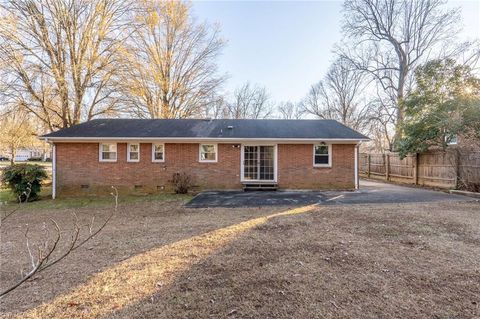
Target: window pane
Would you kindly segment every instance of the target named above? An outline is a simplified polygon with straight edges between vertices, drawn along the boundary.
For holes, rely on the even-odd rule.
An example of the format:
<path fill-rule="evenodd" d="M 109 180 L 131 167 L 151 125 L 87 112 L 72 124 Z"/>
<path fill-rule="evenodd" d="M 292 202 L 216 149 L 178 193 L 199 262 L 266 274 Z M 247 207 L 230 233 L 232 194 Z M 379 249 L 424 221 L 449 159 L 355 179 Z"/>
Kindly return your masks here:
<path fill-rule="evenodd" d="M 215 152 L 214 148 L 215 149 L 214 145 L 202 145 L 202 153 L 213 153 Z"/>
<path fill-rule="evenodd" d="M 101 143 L 100 145 L 101 155 L 101 159 L 104 160 L 116 160 L 116 155 L 117 157 L 116 150 L 116 144 L 114 143 Z"/>
<path fill-rule="evenodd" d="M 116 152 L 102 152 L 102 159 L 105 160 L 115 160 L 116 158 Z"/>
<path fill-rule="evenodd" d="M 449 140 L 448 144 L 454 145 L 457 144 L 457 135 L 451 135 L 449 139 L 447 140 Z"/>
<path fill-rule="evenodd" d="M 103 143 L 102 142 L 101 147 L 102 152 L 116 152 L 116 144 L 112 143 Z"/>
<path fill-rule="evenodd" d="M 328 145 L 318 145 L 316 146 L 315 147 L 315 152 L 316 156 L 318 153 L 318 155 L 323 154 L 328 154 Z"/>
<path fill-rule="evenodd" d="M 137 160 L 139 159 L 139 155 L 138 152 L 130 152 L 130 160 Z"/>
<path fill-rule="evenodd" d="M 133 152 L 138 152 L 139 148 L 139 144 L 130 144 L 130 151 Z"/>
<path fill-rule="evenodd" d="M 329 156 L 327 155 L 315 155 L 315 164 L 329 164 Z"/>
<path fill-rule="evenodd" d="M 216 160 L 215 145 L 209 144 L 204 144 L 202 145 L 200 151 L 201 149 L 200 159 L 203 161 L 214 161 Z"/>
<path fill-rule="evenodd" d="M 202 153 L 202 160 L 210 160 L 214 161 L 215 159 L 215 153 Z"/>
<path fill-rule="evenodd" d="M 164 159 L 164 145 L 162 144 L 152 144 L 153 150 L 153 160 L 156 161 L 163 161 Z"/>

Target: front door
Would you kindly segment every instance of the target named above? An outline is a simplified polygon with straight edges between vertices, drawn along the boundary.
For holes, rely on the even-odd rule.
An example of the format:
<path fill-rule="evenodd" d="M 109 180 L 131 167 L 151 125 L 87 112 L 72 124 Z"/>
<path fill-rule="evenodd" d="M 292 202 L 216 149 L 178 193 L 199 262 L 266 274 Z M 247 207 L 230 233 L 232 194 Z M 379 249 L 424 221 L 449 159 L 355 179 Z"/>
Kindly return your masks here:
<path fill-rule="evenodd" d="M 275 181 L 275 167 L 276 163 L 275 154 L 275 146 L 267 145 L 244 145 L 243 148 L 243 181 Z"/>

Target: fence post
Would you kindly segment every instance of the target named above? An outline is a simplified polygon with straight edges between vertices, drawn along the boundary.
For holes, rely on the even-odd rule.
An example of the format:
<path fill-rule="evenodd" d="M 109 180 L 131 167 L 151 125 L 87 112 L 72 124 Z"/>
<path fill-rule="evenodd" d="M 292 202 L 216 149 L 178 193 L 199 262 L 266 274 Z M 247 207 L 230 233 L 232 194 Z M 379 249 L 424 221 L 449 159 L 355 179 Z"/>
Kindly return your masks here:
<path fill-rule="evenodd" d="M 460 153 L 458 149 L 455 149 L 455 189 L 457 189 L 459 188 L 460 170 Z"/>
<path fill-rule="evenodd" d="M 368 168 L 367 174 L 368 178 L 370 178 L 371 164 L 371 155 L 372 154 L 368 153 L 367 158 L 367 170 Z"/>
<path fill-rule="evenodd" d="M 413 156 L 414 162 L 414 167 L 413 174 L 414 184 L 417 185 L 418 185 L 418 153 L 415 153 L 414 158 Z"/>
<path fill-rule="evenodd" d="M 385 177 L 387 181 L 390 179 L 390 160 L 389 153 L 388 153 L 386 154 L 385 155 Z"/>

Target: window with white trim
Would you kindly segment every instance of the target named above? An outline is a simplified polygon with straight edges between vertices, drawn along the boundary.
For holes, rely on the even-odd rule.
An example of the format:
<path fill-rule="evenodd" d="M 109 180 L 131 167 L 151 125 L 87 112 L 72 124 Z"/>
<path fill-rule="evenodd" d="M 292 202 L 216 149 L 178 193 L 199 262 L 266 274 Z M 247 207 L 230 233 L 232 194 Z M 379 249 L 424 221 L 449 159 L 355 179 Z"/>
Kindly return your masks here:
<path fill-rule="evenodd" d="M 217 162 L 217 145 L 215 144 L 200 144 L 199 157 L 199 161 L 202 162 Z"/>
<path fill-rule="evenodd" d="M 100 161 L 109 162 L 115 162 L 117 159 L 117 144 L 115 143 L 100 143 L 99 146 L 99 159 Z"/>
<path fill-rule="evenodd" d="M 165 157 L 164 144 L 152 144 L 152 162 L 163 162 L 165 161 Z"/>
<path fill-rule="evenodd" d="M 458 139 L 456 134 L 452 134 L 448 136 L 445 136 L 445 140 L 448 145 L 457 145 L 458 143 Z"/>
<path fill-rule="evenodd" d="M 317 145 L 314 145 L 314 160 L 313 164 L 314 166 L 323 167 L 330 167 L 331 165 L 331 145 L 321 144 Z"/>
<path fill-rule="evenodd" d="M 139 162 L 140 158 L 140 144 L 138 143 L 131 143 L 127 144 L 127 161 L 130 162 Z"/>

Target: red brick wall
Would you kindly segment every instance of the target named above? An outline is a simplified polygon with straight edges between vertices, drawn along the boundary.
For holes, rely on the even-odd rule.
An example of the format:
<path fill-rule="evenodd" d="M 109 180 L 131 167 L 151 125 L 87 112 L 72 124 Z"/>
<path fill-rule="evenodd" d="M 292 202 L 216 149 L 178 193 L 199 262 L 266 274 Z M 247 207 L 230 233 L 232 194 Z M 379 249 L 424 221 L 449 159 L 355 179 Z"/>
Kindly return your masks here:
<path fill-rule="evenodd" d="M 354 155 L 355 145 L 343 144 L 336 144 L 332 145 L 332 167 L 313 167 L 313 145 L 309 144 L 278 144 L 278 183 L 280 188 L 303 189 L 352 189 L 355 187 L 354 178 Z"/>
<path fill-rule="evenodd" d="M 218 144 L 218 163 L 202 163 L 198 162 L 199 152 L 199 144 L 165 144 L 165 162 L 157 163 L 151 163 L 151 143 L 141 143 L 140 152 L 140 162 L 127 162 L 127 143 L 117 143 L 117 162 L 99 162 L 99 143 L 56 143 L 57 186 L 57 192 L 59 196 L 65 195 L 109 193 L 111 184 L 123 192 L 152 192 L 172 189 L 171 180 L 174 173 L 179 172 L 185 172 L 193 177 L 194 183 L 198 189 L 239 189 L 242 185 L 240 181 L 240 147 L 235 146 L 239 144 Z M 354 188 L 354 145 L 332 145 L 332 158 L 333 164 L 332 168 L 313 168 L 313 148 L 312 144 L 302 145 L 294 145 L 278 144 L 278 183 L 281 188 L 315 189 L 340 188 Z"/>

